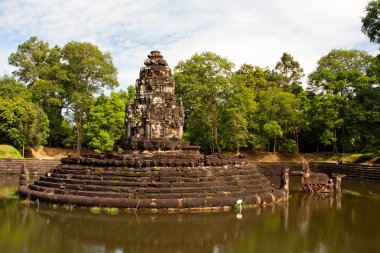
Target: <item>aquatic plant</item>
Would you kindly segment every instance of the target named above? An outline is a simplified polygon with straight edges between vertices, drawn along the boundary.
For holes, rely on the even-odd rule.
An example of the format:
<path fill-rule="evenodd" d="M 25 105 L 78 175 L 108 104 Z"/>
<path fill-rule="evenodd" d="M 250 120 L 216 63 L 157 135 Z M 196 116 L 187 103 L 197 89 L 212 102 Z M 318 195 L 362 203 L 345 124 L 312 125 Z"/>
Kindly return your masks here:
<path fill-rule="evenodd" d="M 25 205 L 29 205 L 33 202 L 29 199 L 24 199 L 22 200 L 18 203 Z"/>
<path fill-rule="evenodd" d="M 101 208 L 96 206 L 92 207 L 91 206 L 90 211 L 91 213 L 98 214 L 101 212 Z"/>
<path fill-rule="evenodd" d="M 0 188 L 0 198 L 13 199 L 18 199 L 19 197 L 18 192 L 18 188 L 16 187 L 3 187 L 5 188 Z"/>
<path fill-rule="evenodd" d="M 70 204 L 67 204 L 63 205 L 63 207 L 64 209 L 72 211 L 74 209 L 75 205 Z"/>
<path fill-rule="evenodd" d="M 109 214 L 114 215 L 115 215 L 119 213 L 119 209 L 117 208 L 111 207 L 107 207 L 103 209 Z"/>

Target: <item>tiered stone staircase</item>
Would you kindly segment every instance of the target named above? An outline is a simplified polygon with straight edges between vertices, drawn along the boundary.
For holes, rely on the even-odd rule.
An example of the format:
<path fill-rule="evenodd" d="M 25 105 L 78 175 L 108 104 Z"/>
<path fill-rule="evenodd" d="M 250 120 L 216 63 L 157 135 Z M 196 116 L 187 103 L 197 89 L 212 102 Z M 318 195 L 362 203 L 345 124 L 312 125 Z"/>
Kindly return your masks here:
<path fill-rule="evenodd" d="M 202 207 L 221 207 L 234 205 L 238 199 L 243 199 L 243 204 L 259 204 L 277 201 L 284 198 L 286 194 L 282 191 L 273 189 L 270 182 L 258 171 L 254 165 L 248 165 L 245 160 L 226 157 L 205 156 L 193 157 L 186 155 L 176 157 L 169 155 L 159 155 L 161 156 L 121 159 L 108 159 L 104 157 L 71 157 L 62 159 L 62 164 L 54 168 L 28 187 L 21 187 L 21 193 L 26 196 L 51 202 L 74 204 L 89 206 L 110 206 L 134 208 L 179 208 Z"/>

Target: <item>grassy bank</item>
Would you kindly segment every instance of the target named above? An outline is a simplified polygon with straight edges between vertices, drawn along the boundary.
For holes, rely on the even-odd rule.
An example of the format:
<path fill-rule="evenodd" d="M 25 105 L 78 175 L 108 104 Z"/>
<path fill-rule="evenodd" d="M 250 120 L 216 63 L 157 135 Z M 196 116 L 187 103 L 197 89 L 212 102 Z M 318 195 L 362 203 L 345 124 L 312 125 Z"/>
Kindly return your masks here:
<path fill-rule="evenodd" d="M 279 153 L 275 154 L 266 152 L 260 152 L 242 151 L 241 154 L 245 155 L 249 160 L 259 162 L 293 162 L 310 161 L 310 160 L 322 162 L 330 162 L 334 163 L 340 159 L 342 159 L 343 163 L 352 163 L 375 164 L 380 164 L 380 152 L 374 153 L 361 154 L 353 153 L 346 153 L 334 154 L 330 152 L 308 153 L 300 153 L 296 155 L 288 155 Z"/>
<path fill-rule="evenodd" d="M 22 158 L 21 154 L 18 151 L 18 150 L 13 147 L 9 145 L 0 145 L 0 158 Z"/>

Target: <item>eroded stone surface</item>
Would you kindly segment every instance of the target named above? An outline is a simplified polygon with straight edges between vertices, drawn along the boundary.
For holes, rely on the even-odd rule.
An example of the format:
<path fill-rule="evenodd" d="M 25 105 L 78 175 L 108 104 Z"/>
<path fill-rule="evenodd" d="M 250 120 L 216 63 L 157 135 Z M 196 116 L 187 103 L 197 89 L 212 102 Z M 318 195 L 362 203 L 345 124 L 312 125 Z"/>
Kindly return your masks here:
<path fill-rule="evenodd" d="M 321 173 L 311 172 L 310 168 L 308 162 L 302 164 L 303 171 L 295 171 L 292 173 L 301 175 L 301 183 L 302 187 L 305 192 L 314 193 L 326 193 L 341 192 L 341 179 L 346 175 L 336 174 L 332 176 L 335 178 L 335 184 L 333 179 L 329 177 L 326 173 Z"/>
<path fill-rule="evenodd" d="M 128 150 L 169 150 L 180 149 L 188 147 L 189 143 L 182 140 L 182 136 L 184 120 L 184 110 L 181 102 L 177 102 L 175 94 L 175 86 L 171 71 L 163 57 L 159 51 L 152 51 L 148 57 L 140 71 L 139 78 L 136 82 L 136 92 L 135 99 L 133 104 L 128 103 L 126 110 L 126 144 L 125 148 Z"/>

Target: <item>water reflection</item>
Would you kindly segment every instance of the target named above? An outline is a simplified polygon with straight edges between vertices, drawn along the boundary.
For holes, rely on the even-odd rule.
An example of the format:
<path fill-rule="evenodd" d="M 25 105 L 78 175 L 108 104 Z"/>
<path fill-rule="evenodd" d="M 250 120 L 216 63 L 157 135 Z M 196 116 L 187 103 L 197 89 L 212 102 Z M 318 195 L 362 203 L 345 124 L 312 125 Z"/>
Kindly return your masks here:
<path fill-rule="evenodd" d="M 178 253 L 195 252 L 229 253 L 248 252 L 293 252 L 380 252 L 380 234 L 378 230 L 380 223 L 378 216 L 380 212 L 380 200 L 370 196 L 357 196 L 350 194 L 311 195 L 293 191 L 289 202 L 278 205 L 247 209 L 233 211 L 225 213 L 186 213 L 174 214 L 122 213 L 114 216 L 105 213 L 93 214 L 87 209 L 76 208 L 72 211 L 41 204 L 38 210 L 36 205 L 26 206 L 16 201 L 0 201 L 0 252 L 142 252 L 174 252 Z"/>

